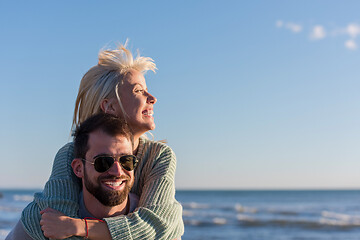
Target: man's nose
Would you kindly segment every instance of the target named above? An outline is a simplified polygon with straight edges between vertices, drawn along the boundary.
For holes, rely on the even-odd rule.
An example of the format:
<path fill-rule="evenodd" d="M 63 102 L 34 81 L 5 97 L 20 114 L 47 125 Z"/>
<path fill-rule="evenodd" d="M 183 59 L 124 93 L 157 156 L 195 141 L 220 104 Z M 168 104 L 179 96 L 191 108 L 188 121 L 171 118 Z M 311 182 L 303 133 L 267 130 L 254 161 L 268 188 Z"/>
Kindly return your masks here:
<path fill-rule="evenodd" d="M 117 161 L 114 162 L 114 163 L 108 171 L 108 173 L 114 176 L 120 176 L 126 174 L 124 169 L 122 168 L 120 163 Z"/>

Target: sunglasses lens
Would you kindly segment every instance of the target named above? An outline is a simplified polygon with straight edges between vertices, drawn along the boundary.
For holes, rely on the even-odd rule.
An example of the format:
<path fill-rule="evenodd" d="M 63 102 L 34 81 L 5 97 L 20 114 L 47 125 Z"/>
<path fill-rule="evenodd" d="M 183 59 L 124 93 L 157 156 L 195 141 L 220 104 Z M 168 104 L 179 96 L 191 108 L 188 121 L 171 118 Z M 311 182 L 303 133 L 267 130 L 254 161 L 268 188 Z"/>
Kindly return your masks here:
<path fill-rule="evenodd" d="M 135 168 L 136 164 L 136 157 L 132 155 L 128 155 L 126 156 L 122 156 L 120 159 L 121 166 L 126 170 L 128 171 L 132 171 Z"/>
<path fill-rule="evenodd" d="M 115 161 L 113 157 L 111 156 L 98 156 L 100 157 L 96 157 L 94 163 L 95 170 L 99 172 L 105 172 L 111 168 Z M 133 171 L 137 164 L 137 160 L 135 156 L 131 155 L 127 155 L 125 156 L 120 157 L 119 161 L 122 167 L 123 168 L 128 171 Z"/>
<path fill-rule="evenodd" d="M 104 172 L 108 170 L 113 165 L 114 161 L 114 159 L 112 157 L 108 156 L 100 156 L 95 159 L 94 164 L 95 170 L 99 172 Z"/>

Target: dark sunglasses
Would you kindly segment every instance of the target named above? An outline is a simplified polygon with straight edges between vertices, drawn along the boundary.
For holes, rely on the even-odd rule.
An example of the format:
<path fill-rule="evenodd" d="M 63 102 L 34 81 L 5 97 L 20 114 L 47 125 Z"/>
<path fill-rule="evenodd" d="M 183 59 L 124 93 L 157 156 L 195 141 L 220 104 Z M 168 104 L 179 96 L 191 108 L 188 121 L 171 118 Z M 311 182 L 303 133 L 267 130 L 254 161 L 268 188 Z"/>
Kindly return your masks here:
<path fill-rule="evenodd" d="M 94 156 L 94 161 L 92 162 L 85 159 L 82 159 L 91 164 L 94 165 L 95 170 L 102 173 L 105 172 L 111 168 L 115 161 L 120 161 L 119 162 L 120 164 L 125 170 L 130 171 L 134 170 L 137 166 L 138 160 L 135 155 L 128 155 L 122 156 L 117 160 L 117 158 L 113 156 L 105 155 L 100 155 L 95 157 Z"/>

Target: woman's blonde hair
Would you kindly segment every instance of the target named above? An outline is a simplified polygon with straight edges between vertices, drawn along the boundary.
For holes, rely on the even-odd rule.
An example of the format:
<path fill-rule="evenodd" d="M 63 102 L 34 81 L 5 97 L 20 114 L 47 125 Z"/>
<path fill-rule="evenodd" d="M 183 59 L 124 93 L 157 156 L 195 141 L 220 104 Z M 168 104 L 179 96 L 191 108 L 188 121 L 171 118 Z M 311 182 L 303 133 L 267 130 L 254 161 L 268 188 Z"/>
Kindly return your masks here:
<path fill-rule="evenodd" d="M 72 127 L 73 129 L 89 117 L 102 111 L 100 105 L 102 100 L 107 98 L 118 97 L 120 107 L 123 109 L 119 98 L 117 89 L 120 84 L 120 87 L 127 74 L 131 70 L 136 70 L 143 74 L 144 74 L 149 70 L 155 72 L 156 66 L 152 58 L 146 57 L 141 57 L 139 54 L 134 60 L 132 54 L 127 48 L 126 50 L 126 45 L 119 45 L 117 49 L 113 50 L 101 50 L 98 56 L 99 60 L 97 65 L 88 70 L 83 77 L 80 84 L 75 106 Z"/>

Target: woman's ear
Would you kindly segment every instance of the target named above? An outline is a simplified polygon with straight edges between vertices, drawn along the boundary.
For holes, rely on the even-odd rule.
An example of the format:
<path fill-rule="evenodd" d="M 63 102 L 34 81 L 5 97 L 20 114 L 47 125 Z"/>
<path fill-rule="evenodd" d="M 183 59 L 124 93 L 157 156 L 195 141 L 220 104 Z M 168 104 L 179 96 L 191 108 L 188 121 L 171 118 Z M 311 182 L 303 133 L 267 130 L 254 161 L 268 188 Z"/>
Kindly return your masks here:
<path fill-rule="evenodd" d="M 73 160 L 71 164 L 74 173 L 77 177 L 82 178 L 84 177 L 84 167 L 85 167 L 82 160 L 83 159 L 77 158 Z"/>
<path fill-rule="evenodd" d="M 104 99 L 100 102 L 100 106 L 101 110 L 105 113 L 111 114 L 116 116 L 116 108 L 114 98 L 110 98 L 112 99 Z"/>

